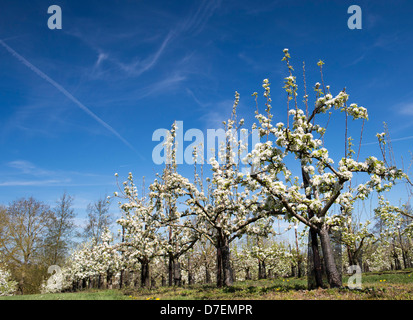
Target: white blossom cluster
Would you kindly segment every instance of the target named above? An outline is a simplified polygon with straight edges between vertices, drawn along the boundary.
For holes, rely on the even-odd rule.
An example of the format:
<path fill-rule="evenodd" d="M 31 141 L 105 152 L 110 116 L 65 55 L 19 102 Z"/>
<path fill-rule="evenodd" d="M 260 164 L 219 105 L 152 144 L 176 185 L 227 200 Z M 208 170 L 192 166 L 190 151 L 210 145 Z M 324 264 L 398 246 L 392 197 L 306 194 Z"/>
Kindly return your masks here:
<path fill-rule="evenodd" d="M 73 281 L 78 281 L 95 277 L 100 275 L 104 277 L 108 274 L 116 274 L 120 269 L 122 262 L 122 258 L 113 242 L 113 236 L 109 230 L 105 229 L 99 242 L 89 243 L 84 243 L 76 250 L 72 254 L 69 258 L 66 265 L 61 272 L 61 281 L 50 281 L 42 287 L 45 292 L 55 292 L 67 289 L 71 286 Z M 61 283 L 61 287 L 60 289 L 54 286 Z"/>
<path fill-rule="evenodd" d="M 258 261 L 265 263 L 267 273 L 271 270 L 273 276 L 284 277 L 291 275 L 291 266 L 294 261 L 294 257 L 288 248 L 281 243 L 271 241 L 267 243 L 259 245 L 255 244 L 251 246 L 242 246 L 241 251 L 235 250 L 233 251 L 234 259 L 237 264 L 237 270 L 243 274 L 244 274 L 247 269 L 250 271 L 252 276 L 256 277 L 258 266 Z"/>
<path fill-rule="evenodd" d="M 0 296 L 8 296 L 12 295 L 16 292 L 17 288 L 17 282 L 13 280 L 11 273 L 6 269 L 1 267 L 0 268 Z"/>

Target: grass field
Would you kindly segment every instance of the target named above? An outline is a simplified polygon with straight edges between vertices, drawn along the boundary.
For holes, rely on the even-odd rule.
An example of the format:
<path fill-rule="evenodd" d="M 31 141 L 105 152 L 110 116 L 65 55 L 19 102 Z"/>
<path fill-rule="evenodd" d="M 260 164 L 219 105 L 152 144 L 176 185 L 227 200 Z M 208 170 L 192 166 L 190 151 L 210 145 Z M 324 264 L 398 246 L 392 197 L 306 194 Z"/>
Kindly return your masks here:
<path fill-rule="evenodd" d="M 4 297 L 0 297 L 0 300 L 159 300 L 245 300 L 319 300 L 413 300 L 413 269 L 396 272 L 368 273 L 362 275 L 362 290 L 351 290 L 347 288 L 307 290 L 307 278 L 294 278 L 237 282 L 233 287 L 219 289 L 212 285 L 198 285 L 182 287 L 160 287 L 152 290 L 144 289 L 104 290 L 87 290 L 75 293 L 44 294 Z M 347 285 L 348 277 L 343 277 L 343 285 Z"/>

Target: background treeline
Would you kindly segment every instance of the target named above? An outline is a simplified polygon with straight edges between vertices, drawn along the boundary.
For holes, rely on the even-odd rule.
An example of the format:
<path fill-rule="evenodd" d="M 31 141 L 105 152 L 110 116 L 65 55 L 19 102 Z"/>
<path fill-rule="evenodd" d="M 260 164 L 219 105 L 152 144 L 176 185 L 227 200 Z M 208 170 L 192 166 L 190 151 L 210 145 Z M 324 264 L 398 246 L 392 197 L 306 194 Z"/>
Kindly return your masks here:
<path fill-rule="evenodd" d="M 37 293 L 45 279 L 49 277 L 48 268 L 53 265 L 63 266 L 71 252 L 84 240 L 93 237 L 100 237 L 100 230 L 112 223 L 109 212 L 109 204 L 104 198 L 88 205 L 86 224 L 79 228 L 76 224 L 76 214 L 73 208 L 74 198 L 65 192 L 53 207 L 31 197 L 14 200 L 8 206 L 0 205 L 0 269 L 6 270 L 17 283 L 17 293 L 24 294 Z"/>

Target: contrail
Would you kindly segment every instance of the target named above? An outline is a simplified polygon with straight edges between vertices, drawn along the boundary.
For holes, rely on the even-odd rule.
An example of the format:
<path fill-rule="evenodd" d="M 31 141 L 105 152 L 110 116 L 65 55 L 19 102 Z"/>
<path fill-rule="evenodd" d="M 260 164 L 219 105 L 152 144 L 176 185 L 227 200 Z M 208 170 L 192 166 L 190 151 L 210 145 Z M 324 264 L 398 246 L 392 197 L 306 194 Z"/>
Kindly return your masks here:
<path fill-rule="evenodd" d="M 391 139 L 391 142 L 394 142 L 408 140 L 413 139 L 413 136 L 407 136 L 405 137 L 393 139 Z M 378 140 L 377 142 L 371 142 L 362 144 L 362 146 L 371 145 L 378 144 Z"/>
<path fill-rule="evenodd" d="M 119 139 L 132 150 L 137 153 L 137 150 L 124 138 L 113 128 L 95 114 L 71 94 L 63 87 L 48 76 L 32 64 L 10 47 L 2 40 L 0 40 L 0 44 L 10 53 L 22 63 L 30 69 L 39 76 L 48 82 L 52 85 L 69 99 L 73 102 L 81 109 L 108 130 Z"/>

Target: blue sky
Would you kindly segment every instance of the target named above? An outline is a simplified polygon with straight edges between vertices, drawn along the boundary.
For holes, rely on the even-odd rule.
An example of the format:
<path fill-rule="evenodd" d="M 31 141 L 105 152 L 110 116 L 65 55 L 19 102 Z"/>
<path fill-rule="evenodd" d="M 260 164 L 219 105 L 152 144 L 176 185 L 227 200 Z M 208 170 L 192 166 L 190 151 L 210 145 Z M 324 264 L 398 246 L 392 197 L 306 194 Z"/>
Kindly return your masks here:
<path fill-rule="evenodd" d="M 263 79 L 268 78 L 272 84 L 273 112 L 284 122 L 286 96 L 282 88 L 287 69 L 281 61 L 283 48 L 289 48 L 299 84 L 302 90 L 302 61 L 306 62 L 306 78 L 309 91 L 320 78 L 316 63 L 321 59 L 325 62 L 324 79 L 335 95 L 345 86 L 351 101 L 368 108 L 370 119 L 365 126 L 361 159 L 370 154 L 381 155 L 374 134 L 383 131 L 383 121 L 387 122 L 398 164 L 408 166 L 413 139 L 413 19 L 413 3 L 409 1 L 160 1 L 42 1 L 2 0 L 0 14 L 0 106 L 0 203 L 6 204 L 20 197 L 32 196 L 53 205 L 65 190 L 75 198 L 75 209 L 81 219 L 87 204 L 117 190 L 114 174 L 119 173 L 122 181 L 131 170 L 138 182 L 145 175 L 147 186 L 161 167 L 152 162 L 152 150 L 159 143 L 151 141 L 153 132 L 160 128 L 169 128 L 175 120 L 184 121 L 184 130 L 195 128 L 205 131 L 219 126 L 230 114 L 235 91 L 241 94 L 239 114 L 251 123 L 256 104 L 250 95 L 257 90 L 261 107 L 264 103 L 261 84 Z M 332 129 L 328 140 L 331 154 L 342 157 L 344 148 L 344 116 L 339 117 L 328 125 Z M 63 30 L 49 30 L 47 9 L 51 4 L 60 5 L 63 15 Z M 347 8 L 354 3 L 362 8 L 362 30 L 349 30 Z M 358 145 L 361 122 L 350 123 L 350 134 Z M 182 172 L 191 175 L 192 168 L 181 168 Z"/>

